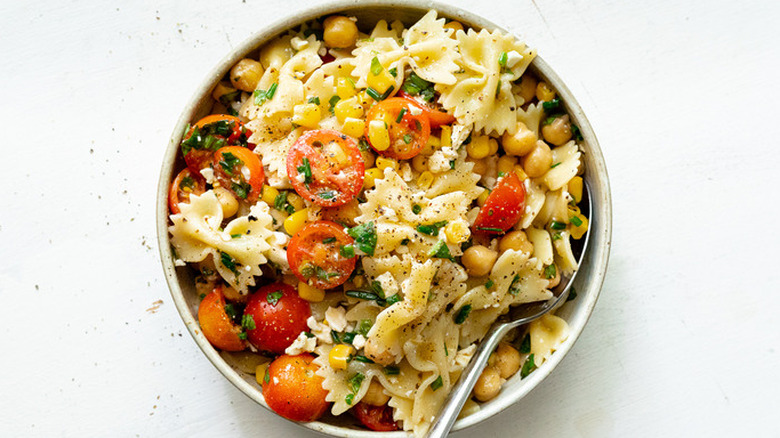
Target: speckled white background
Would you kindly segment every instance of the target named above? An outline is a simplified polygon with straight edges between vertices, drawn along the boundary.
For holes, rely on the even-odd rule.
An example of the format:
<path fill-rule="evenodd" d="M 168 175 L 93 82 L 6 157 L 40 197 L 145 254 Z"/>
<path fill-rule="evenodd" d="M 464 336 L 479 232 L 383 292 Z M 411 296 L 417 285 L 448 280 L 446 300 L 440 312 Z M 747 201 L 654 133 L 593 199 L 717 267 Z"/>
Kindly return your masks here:
<path fill-rule="evenodd" d="M 615 214 L 611 265 L 599 304 L 580 340 L 554 373 L 522 401 L 490 421 L 454 436 L 585 436 L 779 436 L 777 408 L 780 404 L 780 310 L 778 169 L 780 154 L 776 119 L 780 71 L 780 3 L 769 1 L 591 1 L 459 0 L 451 2 L 523 35 L 559 73 L 578 98 L 599 137 L 611 176 Z M 185 331 L 169 297 L 158 258 L 154 225 L 154 198 L 162 153 L 181 109 L 215 62 L 255 30 L 318 1 L 124 2 L 76 0 L 0 3 L 0 75 L 3 166 L 0 195 L 0 436 L 72 437 L 315 436 L 266 412 L 232 387 L 208 362 Z"/>

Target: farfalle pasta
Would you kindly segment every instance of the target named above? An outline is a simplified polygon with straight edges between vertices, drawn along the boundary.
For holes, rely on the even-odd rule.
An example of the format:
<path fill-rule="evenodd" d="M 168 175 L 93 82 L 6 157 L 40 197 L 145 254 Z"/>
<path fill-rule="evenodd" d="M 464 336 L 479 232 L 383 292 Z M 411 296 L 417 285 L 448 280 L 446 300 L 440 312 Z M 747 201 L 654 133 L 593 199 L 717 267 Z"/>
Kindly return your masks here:
<path fill-rule="evenodd" d="M 268 405 L 279 414 L 296 421 L 313 421 L 325 415 L 352 415 L 360 425 L 375 430 L 408 430 L 423 436 L 490 326 L 513 306 L 551 299 L 551 289 L 578 267 L 572 242 L 584 237 L 589 222 L 577 206 L 582 198 L 582 139 L 553 89 L 528 70 L 536 53 L 511 35 L 498 31 L 468 29 L 431 11 L 409 26 L 381 21 L 372 27 L 346 16 L 327 16 L 286 32 L 235 65 L 213 91 L 213 113 L 187 128 L 181 145 L 184 168 L 170 186 L 170 240 L 179 263 L 196 269 L 197 290 L 203 295 L 198 314 L 201 331 L 216 349 L 268 356 L 254 371 Z M 566 320 L 550 314 L 507 337 L 484 371 L 493 378 L 477 385 L 465 415 L 496 396 L 507 379 L 522 379 L 548 359 L 568 336 Z"/>

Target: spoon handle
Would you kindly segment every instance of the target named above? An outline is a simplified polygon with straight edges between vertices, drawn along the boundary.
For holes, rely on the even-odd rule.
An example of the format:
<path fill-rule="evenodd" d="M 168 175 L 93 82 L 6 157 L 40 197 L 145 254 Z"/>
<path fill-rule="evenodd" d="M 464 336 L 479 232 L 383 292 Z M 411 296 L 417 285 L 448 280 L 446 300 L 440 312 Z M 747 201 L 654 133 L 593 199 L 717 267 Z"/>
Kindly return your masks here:
<path fill-rule="evenodd" d="M 504 336 L 514 325 L 505 323 L 493 325 L 478 346 L 472 358 L 443 404 L 443 408 L 432 425 L 427 435 L 428 438 L 445 438 L 456 421 L 463 406 L 468 399 L 491 354 Z"/>

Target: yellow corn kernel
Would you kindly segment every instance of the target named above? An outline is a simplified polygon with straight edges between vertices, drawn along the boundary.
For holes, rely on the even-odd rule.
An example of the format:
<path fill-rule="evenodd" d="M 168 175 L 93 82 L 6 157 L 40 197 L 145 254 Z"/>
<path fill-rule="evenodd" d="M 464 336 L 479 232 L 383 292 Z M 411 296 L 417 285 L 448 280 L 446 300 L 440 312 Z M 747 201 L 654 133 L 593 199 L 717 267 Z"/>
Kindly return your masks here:
<path fill-rule="evenodd" d="M 368 87 L 372 88 L 380 94 L 384 93 L 389 87 L 395 85 L 395 79 L 385 68 L 377 75 L 372 74 L 374 73 L 369 72 L 367 79 L 367 83 Z"/>
<path fill-rule="evenodd" d="M 343 77 L 338 77 L 336 87 L 336 92 L 338 96 L 342 99 L 347 99 L 352 97 L 357 94 L 354 83 L 351 79 Z"/>
<path fill-rule="evenodd" d="M 539 101 L 551 101 L 555 98 L 556 94 L 554 90 L 545 82 L 538 82 L 536 89 L 536 96 Z"/>
<path fill-rule="evenodd" d="M 267 185 L 263 185 L 261 199 L 270 206 L 273 206 L 276 198 L 279 194 L 279 191 L 276 189 Z"/>
<path fill-rule="evenodd" d="M 283 225 L 286 232 L 291 236 L 293 236 L 299 232 L 305 225 L 308 219 L 308 208 L 304 208 L 292 214 L 286 218 Z"/>
<path fill-rule="evenodd" d="M 388 149 L 390 145 L 389 133 L 385 122 L 380 120 L 372 120 L 369 124 L 369 140 L 373 148 L 378 151 L 383 151 Z"/>
<path fill-rule="evenodd" d="M 294 192 L 290 191 L 287 196 L 287 202 L 294 207 L 296 211 L 300 210 L 306 207 L 303 198 Z"/>
<path fill-rule="evenodd" d="M 432 185 L 434 177 L 430 171 L 423 171 L 418 178 L 417 183 L 420 189 L 426 190 Z"/>
<path fill-rule="evenodd" d="M 524 181 L 529 178 L 520 164 L 518 164 L 514 166 L 514 171 L 518 176 L 521 181 Z"/>
<path fill-rule="evenodd" d="M 479 159 L 484 158 L 488 156 L 490 151 L 489 146 L 489 136 L 476 136 L 478 137 L 473 137 L 471 142 L 466 146 L 467 152 L 470 157 L 475 159 Z"/>
<path fill-rule="evenodd" d="M 418 154 L 412 158 L 412 167 L 415 171 L 419 172 L 423 172 L 428 170 L 427 159 L 426 155 Z"/>
<path fill-rule="evenodd" d="M 399 167 L 399 164 L 397 160 L 391 158 L 379 157 L 376 160 L 376 167 L 384 171 L 384 169 L 389 167 L 397 171 Z"/>
<path fill-rule="evenodd" d="M 449 242 L 453 244 L 459 244 L 466 241 L 470 235 L 470 231 L 467 224 L 461 221 L 457 221 L 451 222 L 445 227 L 445 234 Z"/>
<path fill-rule="evenodd" d="M 364 120 L 358 118 L 348 117 L 344 120 L 342 127 L 342 132 L 347 135 L 358 138 L 362 137 L 364 132 L 365 124 Z"/>
<path fill-rule="evenodd" d="M 498 149 L 499 146 L 497 141 L 493 138 L 489 138 L 488 144 L 489 148 L 489 155 L 494 155 L 497 153 Z"/>
<path fill-rule="evenodd" d="M 478 196 L 477 201 L 477 202 L 480 207 L 484 205 L 489 195 L 489 190 L 485 190 Z"/>
<path fill-rule="evenodd" d="M 321 110 L 319 106 L 313 103 L 296 105 L 293 109 L 293 113 L 292 122 L 298 125 L 310 128 L 315 128 L 318 126 L 321 119 Z"/>
<path fill-rule="evenodd" d="M 577 217 L 582 222 L 578 226 L 573 223 L 570 217 L 570 232 L 572 237 L 577 240 L 581 239 L 588 229 L 589 220 L 583 215 L 581 214 L 577 214 L 572 217 Z"/>
<path fill-rule="evenodd" d="M 382 179 L 384 175 L 382 170 L 378 168 L 371 168 L 365 170 L 364 181 L 364 188 L 367 189 L 375 187 L 375 179 Z"/>
<path fill-rule="evenodd" d="M 452 146 L 452 140 L 451 136 L 452 134 L 452 130 L 451 126 L 447 125 L 443 125 L 445 126 L 441 126 L 441 137 L 440 143 L 442 147 L 448 146 Z"/>
<path fill-rule="evenodd" d="M 347 117 L 356 118 L 360 118 L 363 114 L 363 108 L 358 101 L 356 97 L 353 97 L 341 100 L 334 106 L 334 115 L 338 118 L 339 123 L 343 123 Z"/>
<path fill-rule="evenodd" d="M 325 296 L 325 291 L 314 287 L 308 284 L 303 282 L 298 282 L 298 293 L 301 298 L 309 302 L 322 302 Z"/>
<path fill-rule="evenodd" d="M 375 102 L 365 90 L 360 92 L 356 95 L 358 102 L 366 109 L 372 105 Z"/>
<path fill-rule="evenodd" d="M 580 202 L 582 198 L 583 186 L 583 181 L 581 177 L 577 176 L 569 180 L 568 187 L 568 191 L 574 199 L 576 203 Z"/>
<path fill-rule="evenodd" d="M 266 371 L 269 365 L 269 362 L 267 362 L 257 365 L 257 366 L 255 370 L 256 381 L 259 385 L 263 385 L 266 373 Z"/>
<path fill-rule="evenodd" d="M 219 101 L 222 96 L 238 91 L 228 82 L 223 81 L 218 83 L 215 87 L 212 92 L 212 96 L 215 100 Z"/>
<path fill-rule="evenodd" d="M 345 344 L 339 344 L 334 346 L 331 350 L 329 354 L 329 363 L 332 368 L 336 369 L 345 370 L 349 362 L 350 358 L 355 352 L 354 348 L 352 346 Z"/>
<path fill-rule="evenodd" d="M 498 173 L 510 173 L 514 168 L 518 161 L 516 157 L 508 155 L 504 155 L 498 159 L 497 168 Z"/>
<path fill-rule="evenodd" d="M 428 141 L 419 154 L 428 156 L 433 154 L 437 148 L 441 147 L 441 142 L 439 138 L 434 136 L 429 136 Z"/>
<path fill-rule="evenodd" d="M 330 142 L 323 147 L 323 152 L 326 157 L 330 158 L 340 165 L 344 167 L 350 164 L 350 158 L 346 154 L 342 148 L 335 142 Z"/>

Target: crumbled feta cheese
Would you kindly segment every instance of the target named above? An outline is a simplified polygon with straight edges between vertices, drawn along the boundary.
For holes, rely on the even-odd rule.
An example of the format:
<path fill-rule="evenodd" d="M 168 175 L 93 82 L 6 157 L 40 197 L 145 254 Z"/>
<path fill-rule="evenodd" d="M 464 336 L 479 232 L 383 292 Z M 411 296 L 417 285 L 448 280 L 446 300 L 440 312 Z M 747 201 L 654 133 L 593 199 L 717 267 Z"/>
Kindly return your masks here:
<path fill-rule="evenodd" d="M 387 220 L 391 222 L 397 222 L 398 220 L 397 214 L 394 209 L 384 206 L 380 206 L 381 216 L 385 218 Z"/>
<path fill-rule="evenodd" d="M 457 153 L 453 154 L 453 149 L 449 147 L 444 147 L 434 152 L 428 159 L 428 166 L 430 171 L 434 173 L 442 173 L 451 170 L 450 162 L 457 158 Z"/>
<path fill-rule="evenodd" d="M 458 351 L 455 358 L 455 362 L 456 366 L 463 368 L 468 364 L 472 357 L 476 349 L 476 344 L 472 344 Z"/>
<path fill-rule="evenodd" d="M 249 166 L 242 166 L 241 173 L 245 180 L 248 181 L 251 179 L 251 173 L 248 167 Z"/>
<path fill-rule="evenodd" d="M 364 347 L 366 342 L 366 338 L 362 335 L 358 334 L 354 337 L 352 344 L 358 350 Z"/>
<path fill-rule="evenodd" d="M 178 259 L 174 259 L 174 265 L 177 266 L 185 266 L 188 264 L 182 260 L 177 258 Z"/>
<path fill-rule="evenodd" d="M 409 182 L 413 180 L 412 168 L 408 162 L 405 162 L 400 165 L 399 172 L 398 172 L 401 177 L 405 182 Z"/>
<path fill-rule="evenodd" d="M 421 108 L 415 105 L 410 105 L 410 109 L 409 111 L 411 115 L 416 116 L 420 115 L 423 112 Z"/>
<path fill-rule="evenodd" d="M 290 43 L 293 49 L 297 51 L 301 51 L 309 46 L 309 41 L 300 38 L 296 36 L 291 39 Z"/>
<path fill-rule="evenodd" d="M 389 272 L 385 272 L 374 279 L 379 282 L 383 290 L 386 297 L 389 297 L 399 292 L 399 287 L 393 275 Z"/>
<path fill-rule="evenodd" d="M 522 55 L 516 51 L 513 50 L 507 53 L 507 55 L 506 68 L 510 68 L 514 67 L 517 63 L 523 59 Z"/>
<path fill-rule="evenodd" d="M 304 352 L 313 352 L 315 348 L 318 340 L 314 337 L 309 337 L 304 333 L 300 333 L 290 346 L 285 349 L 285 354 L 292 355 L 296 355 L 300 354 Z"/>
<path fill-rule="evenodd" d="M 201 175 L 203 176 L 207 183 L 212 184 L 214 183 L 215 179 L 213 170 L 211 167 L 207 167 L 200 170 Z"/>
<path fill-rule="evenodd" d="M 320 46 L 319 50 L 318 48 L 318 55 L 322 57 L 326 55 L 327 53 L 327 48 L 323 46 Z"/>
<path fill-rule="evenodd" d="M 310 316 L 307 320 L 307 325 L 313 335 L 322 343 L 332 343 L 332 338 L 330 334 L 331 328 L 327 325 L 319 322 L 313 317 L 315 316 Z"/>
<path fill-rule="evenodd" d="M 303 184 L 305 183 L 305 178 L 306 178 L 305 174 L 301 173 L 298 173 L 295 177 L 295 179 L 298 183 Z"/>
<path fill-rule="evenodd" d="M 336 331 L 344 331 L 347 326 L 346 311 L 343 307 L 339 306 L 340 307 L 330 307 L 326 310 L 325 315 L 325 320 L 330 327 L 332 329 Z"/>

